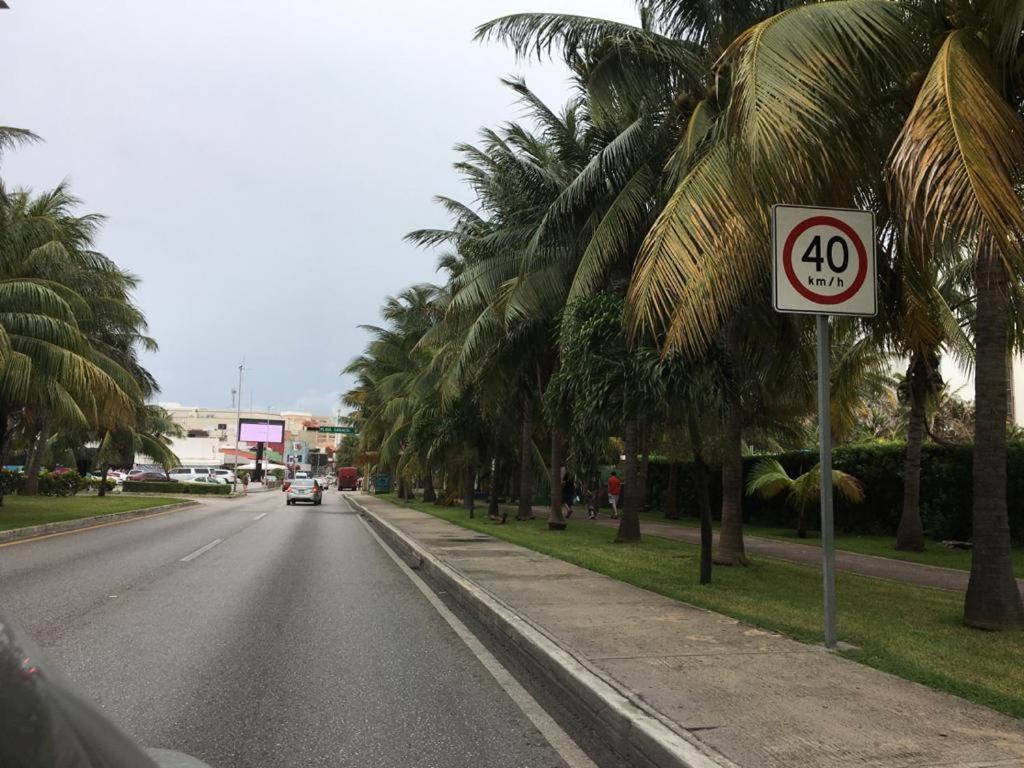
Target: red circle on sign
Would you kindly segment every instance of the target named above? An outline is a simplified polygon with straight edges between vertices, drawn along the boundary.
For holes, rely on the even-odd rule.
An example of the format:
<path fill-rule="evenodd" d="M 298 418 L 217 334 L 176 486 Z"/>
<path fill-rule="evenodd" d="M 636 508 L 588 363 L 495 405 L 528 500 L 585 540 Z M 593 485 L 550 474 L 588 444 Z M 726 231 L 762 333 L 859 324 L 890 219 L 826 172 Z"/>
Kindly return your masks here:
<path fill-rule="evenodd" d="M 854 230 L 845 222 L 830 216 L 814 216 L 803 221 L 794 228 L 785 241 L 782 257 L 785 273 L 792 287 L 803 297 L 816 303 L 827 305 L 839 304 L 853 297 L 861 287 L 866 279 L 868 260 L 865 246 Z M 858 273 L 850 287 L 839 293 L 832 295 L 824 295 L 812 291 L 799 280 L 793 267 L 793 249 L 797 238 L 810 228 L 818 225 L 829 226 L 839 230 L 850 240 L 856 249 L 859 267 Z"/>

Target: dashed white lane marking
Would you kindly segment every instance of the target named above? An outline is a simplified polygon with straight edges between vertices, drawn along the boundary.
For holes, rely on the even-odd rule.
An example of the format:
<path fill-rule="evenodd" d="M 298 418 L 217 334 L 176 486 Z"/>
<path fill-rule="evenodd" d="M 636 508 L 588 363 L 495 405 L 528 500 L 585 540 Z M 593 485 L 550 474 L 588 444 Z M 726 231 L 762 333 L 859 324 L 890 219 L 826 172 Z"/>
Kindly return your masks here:
<path fill-rule="evenodd" d="M 223 541 L 223 539 L 218 538 L 180 559 L 181 562 L 190 562 L 215 547 Z"/>
<path fill-rule="evenodd" d="M 255 516 L 253 519 L 258 521 L 264 517 L 268 514 L 266 511 Z"/>
<path fill-rule="evenodd" d="M 586 754 L 464 624 L 448 608 L 415 572 L 385 543 L 361 516 L 360 521 L 371 535 L 402 571 L 414 584 L 469 648 L 502 688 L 540 732 L 569 768 L 598 768 Z"/>

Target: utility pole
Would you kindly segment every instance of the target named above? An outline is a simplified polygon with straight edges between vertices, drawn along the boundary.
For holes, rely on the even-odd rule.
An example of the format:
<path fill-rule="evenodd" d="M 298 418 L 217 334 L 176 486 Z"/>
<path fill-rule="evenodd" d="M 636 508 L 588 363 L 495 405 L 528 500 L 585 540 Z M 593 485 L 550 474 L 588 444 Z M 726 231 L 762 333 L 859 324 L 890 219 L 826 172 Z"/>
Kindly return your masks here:
<path fill-rule="evenodd" d="M 239 435 L 240 431 L 240 416 L 242 393 L 242 387 L 244 364 L 244 356 L 242 361 L 238 368 L 239 372 L 239 380 L 236 403 L 236 433 L 234 463 L 234 479 L 232 491 L 237 493 L 238 471 Z"/>

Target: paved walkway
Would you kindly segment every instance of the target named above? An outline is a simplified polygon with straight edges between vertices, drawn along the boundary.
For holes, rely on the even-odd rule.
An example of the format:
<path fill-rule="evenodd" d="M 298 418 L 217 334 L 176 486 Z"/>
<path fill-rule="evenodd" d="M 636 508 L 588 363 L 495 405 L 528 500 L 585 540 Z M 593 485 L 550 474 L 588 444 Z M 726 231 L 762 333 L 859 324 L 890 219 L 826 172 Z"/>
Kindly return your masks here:
<path fill-rule="evenodd" d="M 360 494 L 359 502 L 554 640 L 579 663 L 610 680 L 655 711 L 688 739 L 742 768 L 939 768 L 1024 768 L 1024 729 L 1018 720 L 845 659 L 815 647 L 641 589 L 515 545 L 461 528 L 432 516 Z"/>
<path fill-rule="evenodd" d="M 965 592 L 968 584 L 969 572 L 955 569 L 837 550 L 836 555 L 837 570 L 886 580 L 951 591 Z M 747 555 L 762 555 L 801 564 L 821 567 L 821 552 L 820 547 L 745 534 L 744 539 Z M 699 529 L 683 525 L 641 520 L 641 532 L 658 537 L 698 544 L 700 537 Z M 617 528 L 618 521 L 602 515 L 592 522 L 578 508 L 571 521 Z M 539 517 L 547 517 L 548 507 L 534 507 L 534 513 Z M 1024 595 L 1024 579 L 1018 579 L 1018 586 Z"/>

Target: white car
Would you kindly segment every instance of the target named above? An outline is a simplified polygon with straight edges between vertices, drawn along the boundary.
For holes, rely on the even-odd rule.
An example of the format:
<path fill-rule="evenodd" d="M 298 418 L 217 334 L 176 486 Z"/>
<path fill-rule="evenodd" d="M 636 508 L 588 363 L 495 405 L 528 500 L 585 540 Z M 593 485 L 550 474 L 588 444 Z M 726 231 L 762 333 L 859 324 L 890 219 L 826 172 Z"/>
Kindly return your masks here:
<path fill-rule="evenodd" d="M 232 470 L 217 468 L 212 470 L 212 475 L 217 477 L 224 478 L 230 485 L 236 481 L 235 473 Z"/>
<path fill-rule="evenodd" d="M 309 479 L 309 473 L 306 471 L 296 471 L 294 475 L 294 479 Z"/>
<path fill-rule="evenodd" d="M 171 469 L 168 474 L 171 479 L 180 482 L 193 482 L 200 478 L 208 478 L 211 474 L 211 469 L 208 467 L 176 467 Z"/>

